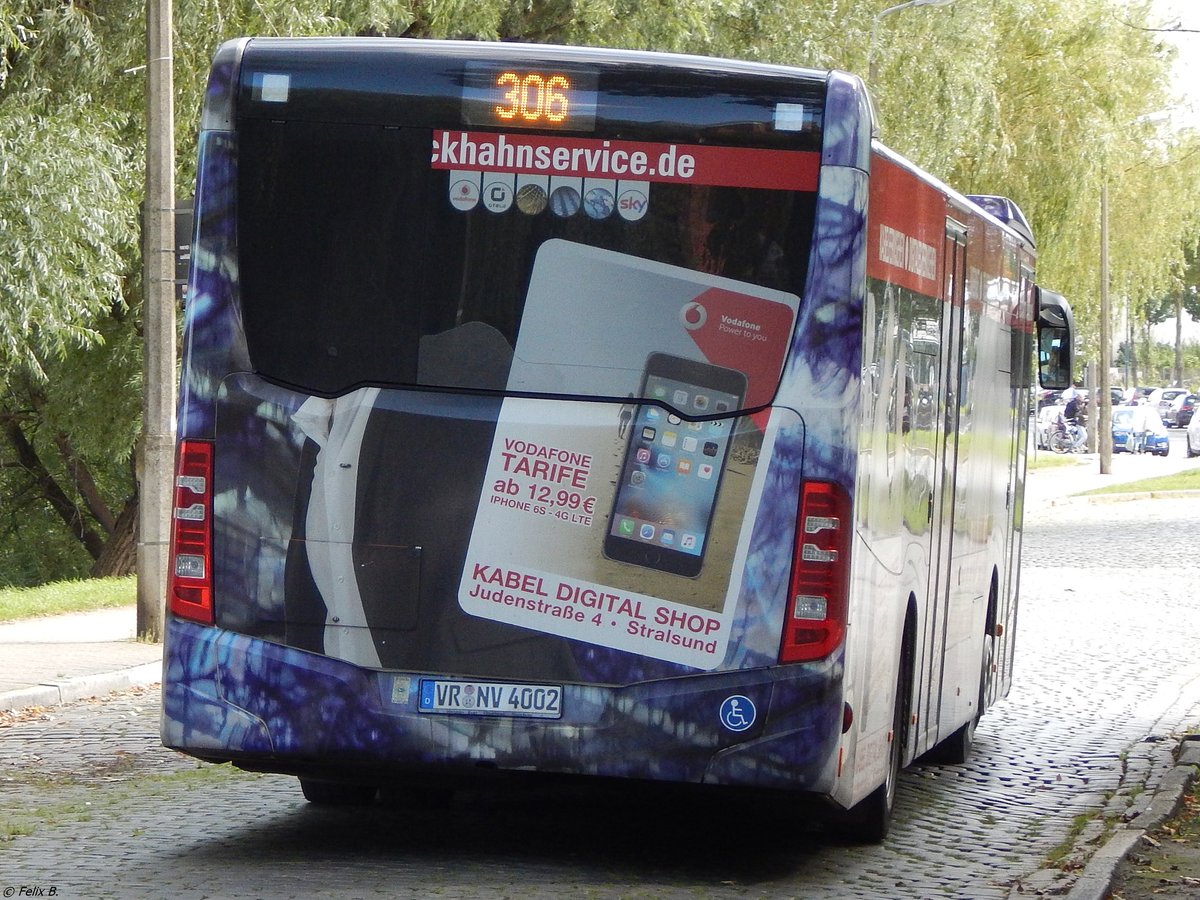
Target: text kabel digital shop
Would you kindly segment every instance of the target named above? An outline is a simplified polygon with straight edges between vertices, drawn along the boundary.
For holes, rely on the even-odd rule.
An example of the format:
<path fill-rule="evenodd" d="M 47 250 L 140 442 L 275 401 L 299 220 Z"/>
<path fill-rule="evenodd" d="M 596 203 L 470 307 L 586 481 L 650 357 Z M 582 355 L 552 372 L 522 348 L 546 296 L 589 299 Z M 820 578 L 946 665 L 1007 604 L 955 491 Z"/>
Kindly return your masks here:
<path fill-rule="evenodd" d="M 647 616 L 645 601 L 587 587 L 580 587 L 563 582 L 558 582 L 553 599 L 600 612 L 609 613 L 672 628 L 678 628 L 697 634 L 711 635 L 721 628 L 720 620 L 715 617 L 673 609 L 658 604 Z M 473 568 L 472 579 L 477 585 L 469 595 L 529 609 L 531 604 L 518 600 L 531 600 L 537 602 L 537 598 L 551 598 L 542 576 L 476 563 Z M 509 600 L 503 596 L 504 589 L 524 595 Z M 502 590 L 489 592 L 480 585 L 492 585 Z M 536 610 L 542 612 L 549 611 L 550 604 L 540 601 L 546 608 Z"/>

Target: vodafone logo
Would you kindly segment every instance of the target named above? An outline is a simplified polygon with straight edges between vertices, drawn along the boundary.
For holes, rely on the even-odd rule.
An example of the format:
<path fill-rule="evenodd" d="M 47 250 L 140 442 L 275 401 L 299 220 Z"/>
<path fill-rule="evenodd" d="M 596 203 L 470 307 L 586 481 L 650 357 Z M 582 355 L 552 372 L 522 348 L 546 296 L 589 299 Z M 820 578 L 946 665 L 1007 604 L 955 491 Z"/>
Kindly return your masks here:
<path fill-rule="evenodd" d="M 473 179 L 464 178 L 456 181 L 450 185 L 449 199 L 452 206 L 461 211 L 466 211 L 474 208 L 480 200 L 480 188 L 478 182 Z"/>
<path fill-rule="evenodd" d="M 683 306 L 680 312 L 680 319 L 684 327 L 690 331 L 694 331 L 704 326 L 707 321 L 707 312 L 704 306 L 697 302 L 692 301 Z"/>

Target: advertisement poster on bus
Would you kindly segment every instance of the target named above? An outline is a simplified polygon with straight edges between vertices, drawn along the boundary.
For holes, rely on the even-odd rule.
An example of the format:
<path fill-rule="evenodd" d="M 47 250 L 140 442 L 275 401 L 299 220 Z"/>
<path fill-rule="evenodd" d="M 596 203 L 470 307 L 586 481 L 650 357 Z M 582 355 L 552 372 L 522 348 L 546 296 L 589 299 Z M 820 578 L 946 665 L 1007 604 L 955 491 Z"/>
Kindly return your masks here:
<path fill-rule="evenodd" d="M 536 257 L 508 384 L 511 394 L 578 395 L 580 402 L 509 396 L 500 413 L 459 589 L 459 605 L 471 615 L 707 670 L 722 664 L 739 587 L 729 573 L 740 572 L 749 538 L 747 510 L 760 487 L 757 460 L 764 436 L 753 416 L 737 414 L 770 403 L 777 385 L 799 303 L 797 296 L 558 239 L 543 244 Z M 586 402 L 586 397 L 627 402 Z"/>

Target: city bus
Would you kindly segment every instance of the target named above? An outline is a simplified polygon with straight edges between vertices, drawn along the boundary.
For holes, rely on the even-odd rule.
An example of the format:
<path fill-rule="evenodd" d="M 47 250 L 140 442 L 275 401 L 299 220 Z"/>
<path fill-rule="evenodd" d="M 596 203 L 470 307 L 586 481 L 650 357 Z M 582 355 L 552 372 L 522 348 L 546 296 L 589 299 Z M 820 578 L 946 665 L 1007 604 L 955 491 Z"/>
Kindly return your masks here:
<path fill-rule="evenodd" d="M 1010 689 L 1029 395 L 1035 367 L 1045 387 L 1069 384 L 1071 322 L 1066 300 L 1035 285 L 1033 235 L 1011 200 L 960 195 L 877 142 L 864 83 L 845 73 L 654 53 L 517 44 L 360 38 L 246 38 L 217 50 L 201 118 L 193 245 L 186 306 L 163 688 L 162 741 L 202 759 L 295 776 L 312 803 L 359 803 L 425 780 L 567 776 L 694 784 L 813 799 L 863 840 L 886 835 L 900 769 L 926 754 L 961 760 L 983 711 Z"/>

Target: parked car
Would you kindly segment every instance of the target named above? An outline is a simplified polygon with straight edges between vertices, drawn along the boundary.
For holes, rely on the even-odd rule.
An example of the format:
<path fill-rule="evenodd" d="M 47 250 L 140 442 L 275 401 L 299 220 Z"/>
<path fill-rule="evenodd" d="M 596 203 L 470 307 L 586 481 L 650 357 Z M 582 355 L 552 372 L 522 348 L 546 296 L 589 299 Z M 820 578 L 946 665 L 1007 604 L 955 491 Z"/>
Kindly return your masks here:
<path fill-rule="evenodd" d="M 1039 390 L 1037 398 L 1037 409 L 1040 410 L 1048 406 L 1052 406 L 1056 404 L 1061 396 L 1062 390 Z"/>
<path fill-rule="evenodd" d="M 1168 427 L 1186 427 L 1192 420 L 1196 403 L 1200 399 L 1200 395 L 1193 393 L 1189 393 L 1178 396 L 1173 400 L 1164 420 Z"/>
<path fill-rule="evenodd" d="M 1129 452 L 1140 451 L 1165 457 L 1169 455 L 1170 443 L 1166 427 L 1152 406 L 1119 406 L 1112 410 L 1112 447 L 1114 452 Z M 1135 445 L 1138 435 L 1144 435 L 1140 449 Z M 1197 442 L 1200 447 L 1200 435 Z"/>
<path fill-rule="evenodd" d="M 1188 426 L 1186 434 L 1186 454 L 1189 458 L 1193 457 L 1200 456 L 1200 416 L 1194 416 Z"/>
<path fill-rule="evenodd" d="M 1172 401 L 1177 397 L 1189 393 L 1186 388 L 1172 387 L 1168 388 L 1157 388 L 1150 394 L 1147 402 L 1149 406 L 1157 409 L 1161 419 L 1166 422 Z"/>

